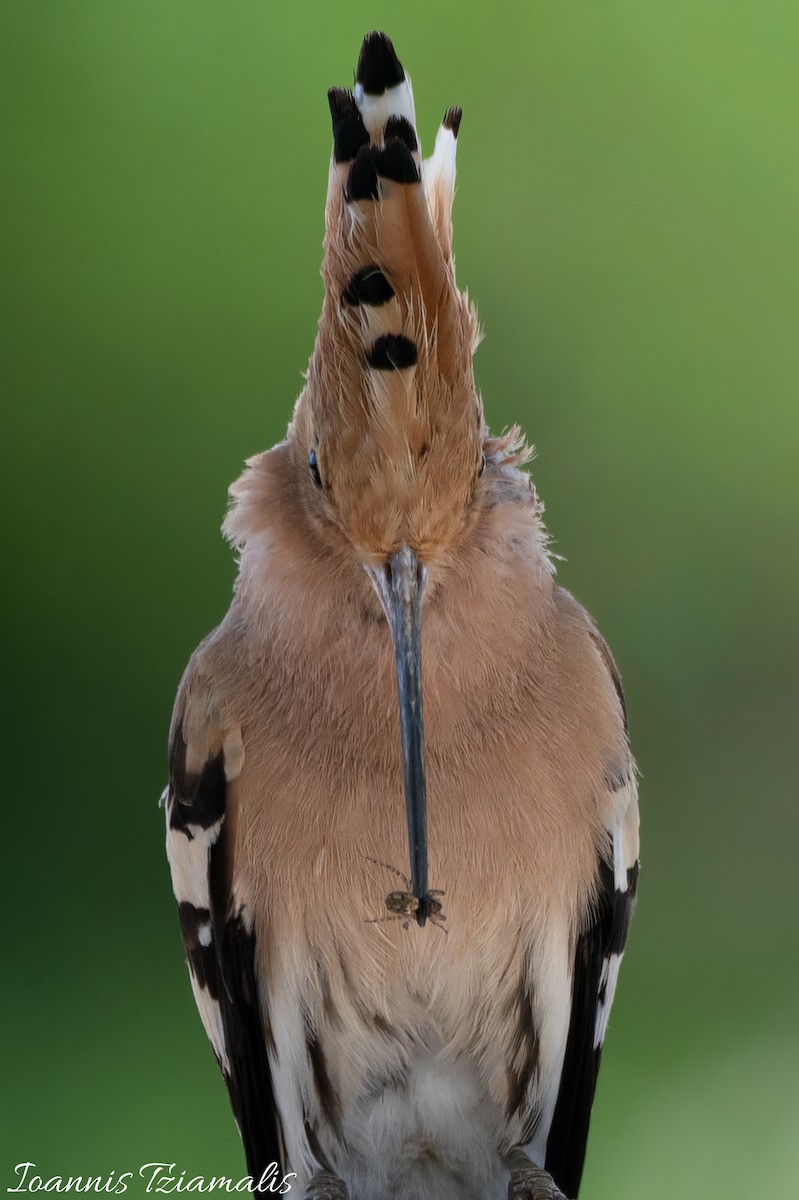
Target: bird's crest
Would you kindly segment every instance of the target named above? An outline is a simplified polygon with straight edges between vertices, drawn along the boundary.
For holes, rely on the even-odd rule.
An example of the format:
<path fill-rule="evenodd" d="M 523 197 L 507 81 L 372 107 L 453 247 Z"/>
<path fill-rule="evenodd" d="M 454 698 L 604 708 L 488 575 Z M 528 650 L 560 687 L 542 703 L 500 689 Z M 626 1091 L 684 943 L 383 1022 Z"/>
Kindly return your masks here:
<path fill-rule="evenodd" d="M 325 298 L 305 389 L 298 403 L 292 430 L 300 444 L 314 448 L 330 504 L 354 541 L 376 553 L 391 550 L 404 520 L 419 545 L 446 540 L 446 531 L 432 527 L 430 513 L 464 513 L 480 467 L 484 431 L 482 407 L 474 382 L 471 359 L 480 337 L 475 312 L 454 282 L 451 213 L 455 187 L 455 164 L 461 109 L 449 108 L 440 126 L 432 155 L 423 161 L 416 121 L 411 83 L 385 33 L 367 34 L 360 52 L 354 91 L 334 87 L 328 92 L 334 135 L 326 207 L 323 273 Z"/>

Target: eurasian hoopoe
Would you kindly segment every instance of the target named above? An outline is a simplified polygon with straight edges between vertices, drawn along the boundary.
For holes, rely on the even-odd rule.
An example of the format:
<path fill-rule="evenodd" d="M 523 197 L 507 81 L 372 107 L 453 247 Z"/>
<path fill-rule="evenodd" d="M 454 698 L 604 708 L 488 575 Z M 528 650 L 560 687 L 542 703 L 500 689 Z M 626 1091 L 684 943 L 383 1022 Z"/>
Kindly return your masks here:
<path fill-rule="evenodd" d="M 536 493 L 520 465 L 528 454 L 517 432 L 491 437 L 471 369 L 479 334 L 474 311 L 455 285 L 450 220 L 460 109 L 448 110 L 429 159 L 422 161 L 411 86 L 387 36 L 373 32 L 363 42 L 353 91 L 330 91 L 334 144 L 327 195 L 323 309 L 308 375 L 284 443 L 252 459 L 235 487 L 224 531 L 241 555 L 235 598 L 222 624 L 195 651 L 180 687 L 171 732 L 167 848 L 195 999 L 224 1076 L 255 1181 L 273 1162 L 293 1178 L 293 1193 L 365 1200 L 490 1200 L 510 1188 L 516 1197 L 577 1194 L 598 1065 L 636 889 L 638 850 L 638 802 L 620 681 L 609 650 L 587 613 L 555 583 Z"/>

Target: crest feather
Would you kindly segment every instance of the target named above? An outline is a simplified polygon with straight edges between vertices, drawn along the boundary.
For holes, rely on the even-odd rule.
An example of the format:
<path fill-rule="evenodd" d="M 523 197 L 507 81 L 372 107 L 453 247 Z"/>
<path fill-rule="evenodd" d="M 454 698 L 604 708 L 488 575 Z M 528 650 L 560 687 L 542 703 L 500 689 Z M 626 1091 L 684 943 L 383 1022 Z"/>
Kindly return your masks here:
<path fill-rule="evenodd" d="M 327 193 L 323 273 L 326 291 L 316 348 L 309 369 L 308 382 L 319 403 L 336 407 L 357 427 L 365 420 L 405 435 L 415 416 L 452 421 L 460 407 L 463 418 L 480 427 L 482 418 L 473 379 L 471 357 L 478 340 L 477 319 L 466 297 L 457 290 L 453 265 L 451 213 L 455 181 L 455 153 L 462 110 L 449 108 L 439 129 L 432 156 L 423 163 L 411 82 L 386 35 L 376 32 L 366 35 L 359 56 L 354 92 L 336 87 L 329 92 L 334 141 Z"/>

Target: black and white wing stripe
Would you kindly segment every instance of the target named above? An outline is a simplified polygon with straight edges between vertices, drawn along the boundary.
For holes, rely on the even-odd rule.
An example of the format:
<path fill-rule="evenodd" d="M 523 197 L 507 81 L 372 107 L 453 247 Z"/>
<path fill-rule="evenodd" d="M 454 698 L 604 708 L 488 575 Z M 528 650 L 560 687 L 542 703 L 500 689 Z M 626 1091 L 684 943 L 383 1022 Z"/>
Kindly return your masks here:
<path fill-rule="evenodd" d="M 630 758 L 609 773 L 602 812 L 609 839 L 597 862 L 597 894 L 587 927 L 579 935 L 574 952 L 570 1025 L 558 1097 L 547 1143 L 546 1168 L 567 1196 L 576 1198 L 582 1173 L 591 1111 L 603 1044 L 636 896 L 639 865 L 638 811 L 635 766 Z M 620 702 L 626 730 L 626 714 L 620 678 L 607 646 L 597 634 L 591 634 L 610 673 Z"/>
<path fill-rule="evenodd" d="M 257 1181 L 273 1162 L 281 1169 L 281 1141 L 267 1052 L 269 1033 L 259 1005 L 255 965 L 255 936 L 245 908 L 233 904 L 233 843 L 235 779 L 242 765 L 241 739 L 218 739 L 219 749 L 204 756 L 188 753 L 182 714 L 177 713 L 173 726 L 170 749 L 170 781 L 165 797 L 167 824 L 167 849 L 193 993 L 204 1026 L 227 1085 L 233 1109 L 244 1144 L 249 1174 Z"/>

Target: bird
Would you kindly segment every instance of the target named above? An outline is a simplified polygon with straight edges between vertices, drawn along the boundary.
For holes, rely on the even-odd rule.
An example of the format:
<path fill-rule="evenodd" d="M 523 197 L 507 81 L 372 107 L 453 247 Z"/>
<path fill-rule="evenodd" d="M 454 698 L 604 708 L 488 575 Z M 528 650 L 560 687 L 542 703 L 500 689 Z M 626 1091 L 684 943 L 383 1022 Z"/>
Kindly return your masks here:
<path fill-rule="evenodd" d="M 239 559 L 230 610 L 192 656 L 178 690 L 170 732 L 166 848 L 194 999 L 229 1093 L 254 1190 L 281 1178 L 280 1190 L 315 1200 L 541 1200 L 577 1196 L 600 1058 L 637 890 L 639 849 L 637 779 L 620 676 L 606 643 L 586 610 L 557 583 L 542 507 L 526 465 L 532 454 L 518 428 L 491 434 L 472 366 L 481 334 L 474 306 L 455 281 L 452 216 L 461 109 L 446 110 L 429 157 L 422 158 L 411 81 L 387 35 L 372 31 L 362 41 L 353 88 L 328 92 L 333 134 L 325 208 L 322 311 L 308 369 L 283 442 L 250 459 L 232 491 L 223 530 Z"/>

